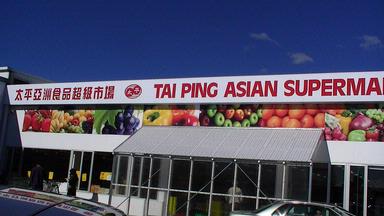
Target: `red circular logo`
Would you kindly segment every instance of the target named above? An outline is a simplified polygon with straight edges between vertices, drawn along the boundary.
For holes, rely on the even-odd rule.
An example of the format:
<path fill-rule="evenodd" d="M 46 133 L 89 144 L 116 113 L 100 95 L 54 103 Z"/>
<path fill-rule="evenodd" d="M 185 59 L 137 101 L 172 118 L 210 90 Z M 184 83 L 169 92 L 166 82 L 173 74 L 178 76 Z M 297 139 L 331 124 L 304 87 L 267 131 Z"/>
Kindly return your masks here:
<path fill-rule="evenodd" d="M 134 99 L 140 96 L 142 92 L 142 88 L 138 85 L 136 84 L 132 84 L 130 85 L 125 89 L 125 93 L 126 97 L 130 99 Z"/>

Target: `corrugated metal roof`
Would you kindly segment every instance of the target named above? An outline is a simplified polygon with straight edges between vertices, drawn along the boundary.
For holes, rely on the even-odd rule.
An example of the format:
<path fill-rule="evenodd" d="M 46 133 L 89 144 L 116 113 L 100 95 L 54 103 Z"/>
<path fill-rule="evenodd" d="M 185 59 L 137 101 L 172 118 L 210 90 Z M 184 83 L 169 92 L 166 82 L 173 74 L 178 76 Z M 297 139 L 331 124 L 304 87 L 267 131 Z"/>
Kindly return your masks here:
<path fill-rule="evenodd" d="M 206 127 L 160 127 L 143 127 L 136 133 L 125 141 L 113 151 L 119 154 L 147 154 L 173 156 L 202 157 L 215 158 L 245 159 L 258 160 L 283 161 L 308 162 L 325 162 L 329 161 L 329 156 L 326 143 L 324 141 L 321 129 L 304 129 L 278 128 L 274 129 L 270 128 L 228 128 Z"/>

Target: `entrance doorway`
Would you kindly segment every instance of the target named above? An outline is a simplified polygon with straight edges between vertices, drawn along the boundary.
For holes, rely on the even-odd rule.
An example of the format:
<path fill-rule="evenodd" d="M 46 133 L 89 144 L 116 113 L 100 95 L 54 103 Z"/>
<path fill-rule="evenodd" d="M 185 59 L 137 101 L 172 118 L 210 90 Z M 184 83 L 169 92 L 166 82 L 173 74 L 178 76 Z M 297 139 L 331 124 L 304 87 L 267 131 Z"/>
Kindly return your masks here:
<path fill-rule="evenodd" d="M 78 186 L 77 190 L 82 190 L 89 191 L 91 186 L 92 173 L 93 165 L 94 152 L 76 151 L 71 151 L 70 166 L 68 172 L 68 176 L 69 174 L 69 170 L 73 168 L 76 169 L 77 174 L 79 179 Z"/>

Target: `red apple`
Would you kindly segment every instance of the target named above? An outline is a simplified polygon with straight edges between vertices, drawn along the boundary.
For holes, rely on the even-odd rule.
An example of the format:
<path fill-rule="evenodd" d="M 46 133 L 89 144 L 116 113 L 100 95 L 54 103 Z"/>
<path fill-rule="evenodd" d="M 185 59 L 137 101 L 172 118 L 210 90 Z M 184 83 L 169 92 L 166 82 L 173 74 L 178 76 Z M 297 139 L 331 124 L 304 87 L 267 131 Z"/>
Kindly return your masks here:
<path fill-rule="evenodd" d="M 225 117 L 226 119 L 230 119 L 234 116 L 235 112 L 236 111 L 232 108 L 228 109 L 225 111 Z"/>
<path fill-rule="evenodd" d="M 236 121 L 242 121 L 244 118 L 244 111 L 242 109 L 238 109 L 235 111 L 234 118 Z"/>

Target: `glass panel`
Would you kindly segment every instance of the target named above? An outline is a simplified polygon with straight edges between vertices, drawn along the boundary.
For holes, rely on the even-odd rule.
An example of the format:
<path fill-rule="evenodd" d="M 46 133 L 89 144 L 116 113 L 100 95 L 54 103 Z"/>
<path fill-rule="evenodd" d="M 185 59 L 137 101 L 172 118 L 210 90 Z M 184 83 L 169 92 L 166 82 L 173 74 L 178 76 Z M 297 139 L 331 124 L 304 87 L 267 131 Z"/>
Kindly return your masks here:
<path fill-rule="evenodd" d="M 92 179 L 91 181 L 92 185 L 96 185 L 96 186 L 100 187 L 99 193 L 108 193 L 110 185 L 110 180 L 108 176 L 109 175 L 101 175 L 102 173 L 107 174 L 111 174 L 112 172 L 113 157 L 112 153 L 108 152 L 95 152 L 94 155 L 94 161 L 92 175 Z"/>
<path fill-rule="evenodd" d="M 313 165 L 312 182 L 312 193 L 311 200 L 314 201 L 321 202 L 325 203 L 327 200 L 327 184 L 328 168 L 328 164 L 315 164 Z"/>
<path fill-rule="evenodd" d="M 350 204 L 349 208 L 350 212 L 356 215 L 357 216 L 361 216 L 363 215 L 363 211 L 364 183 L 364 167 L 360 166 L 351 166 L 350 171 L 350 201 L 349 199 Z"/>
<path fill-rule="evenodd" d="M 122 184 L 128 184 L 128 170 L 129 166 L 128 165 L 129 161 L 129 157 L 127 156 L 119 156 L 118 159 L 119 160 L 118 167 L 116 167 L 117 171 L 117 176 L 115 176 L 115 183 Z"/>
<path fill-rule="evenodd" d="M 293 204 L 287 213 L 287 216 L 304 216 L 308 215 L 319 216 L 337 216 L 337 214 L 335 213 L 330 209 L 322 207 L 310 205 L 294 204 Z"/>
<path fill-rule="evenodd" d="M 369 167 L 368 172 L 368 208 L 367 215 L 370 216 L 379 216 L 384 215 L 384 167 Z"/>
<path fill-rule="evenodd" d="M 228 201 L 228 197 L 224 196 L 213 196 L 212 199 L 211 214 L 212 216 L 216 215 L 218 216 L 225 215 L 229 215 L 229 213 L 231 210 L 231 206 L 229 202 Z"/>
<path fill-rule="evenodd" d="M 73 154 L 73 158 L 72 165 L 71 167 L 76 169 L 76 171 L 79 171 L 80 169 L 81 158 L 82 152 L 80 151 L 75 151 Z"/>
<path fill-rule="evenodd" d="M 79 177 L 80 179 L 80 185 L 79 189 L 82 190 L 88 190 L 89 178 L 91 163 L 92 157 L 92 153 L 90 152 L 84 152 L 83 155 L 82 169 L 81 170 L 82 172 Z"/>
<path fill-rule="evenodd" d="M 233 184 L 234 176 L 234 163 L 222 162 L 216 162 L 215 165 L 215 172 L 214 177 L 215 175 L 213 192 L 216 193 L 220 193 L 225 194 L 229 193 L 229 189 L 232 188 Z"/>
<path fill-rule="evenodd" d="M 168 206 L 168 215 L 186 215 L 187 206 L 188 194 L 189 193 L 177 192 L 171 192 L 169 197 Z"/>
<path fill-rule="evenodd" d="M 195 191 L 200 191 L 209 192 L 210 190 L 211 172 L 212 166 L 212 162 L 200 161 L 194 161 L 193 167 L 192 184 L 192 190 Z"/>
<path fill-rule="evenodd" d="M 120 184 L 119 186 L 115 186 L 115 193 L 123 195 L 125 195 L 128 187 L 128 181 L 129 175 L 128 171 L 129 165 L 128 167 L 129 161 L 129 157 L 127 156 L 118 156 L 117 160 L 119 160 L 118 165 L 114 171 L 115 173 L 113 177 L 114 177 L 114 184 Z"/>
<path fill-rule="evenodd" d="M 209 195 L 197 194 L 191 194 L 190 206 L 189 215 L 194 215 L 192 216 L 199 215 L 208 215 L 208 209 L 209 199 Z"/>
<path fill-rule="evenodd" d="M 282 180 L 283 166 L 281 165 L 267 165 L 263 164 L 261 170 L 261 180 L 260 185 L 261 183 L 260 190 L 260 197 L 274 197 L 281 198 Z"/>
<path fill-rule="evenodd" d="M 134 185 L 139 185 L 139 178 L 141 163 L 142 157 L 133 157 L 133 166 L 132 179 L 131 184 Z"/>
<path fill-rule="evenodd" d="M 150 168 L 151 159 L 149 158 L 141 158 L 143 159 L 142 164 L 141 177 L 139 180 L 139 193 L 141 198 L 147 198 L 148 188 L 141 188 L 144 187 L 148 187 L 149 185 L 149 178 L 150 172 L 149 174 Z"/>
<path fill-rule="evenodd" d="M 254 199 L 246 198 L 242 198 L 240 205 L 239 204 L 237 209 L 236 207 L 235 210 L 255 210 L 256 208 L 256 198 Z"/>
<path fill-rule="evenodd" d="M 163 188 L 167 188 L 168 187 L 169 167 L 170 160 L 168 159 L 166 159 L 154 158 L 153 161 L 151 187 Z"/>
<path fill-rule="evenodd" d="M 332 165 L 331 170 L 331 193 L 330 202 L 333 204 L 335 204 L 342 207 L 343 206 L 344 188 L 344 166 L 342 165 Z"/>
<path fill-rule="evenodd" d="M 272 200 L 259 198 L 259 202 L 258 209 L 259 209 L 266 206 L 271 205 L 274 201 Z"/>
<path fill-rule="evenodd" d="M 295 166 L 287 166 L 286 169 L 286 173 L 287 183 L 285 187 L 286 193 L 286 198 L 290 199 L 303 200 L 307 200 L 308 198 L 308 191 L 309 171 L 309 167 Z"/>
<path fill-rule="evenodd" d="M 237 183 L 238 187 L 240 187 L 242 191 L 242 194 L 250 196 L 256 196 L 257 194 L 258 171 L 258 164 L 252 164 L 240 163 L 238 164 L 237 173 Z"/>
<path fill-rule="evenodd" d="M 171 188 L 173 189 L 188 190 L 189 179 L 190 171 L 190 161 L 188 160 L 173 160 L 172 176 L 171 183 Z"/>

